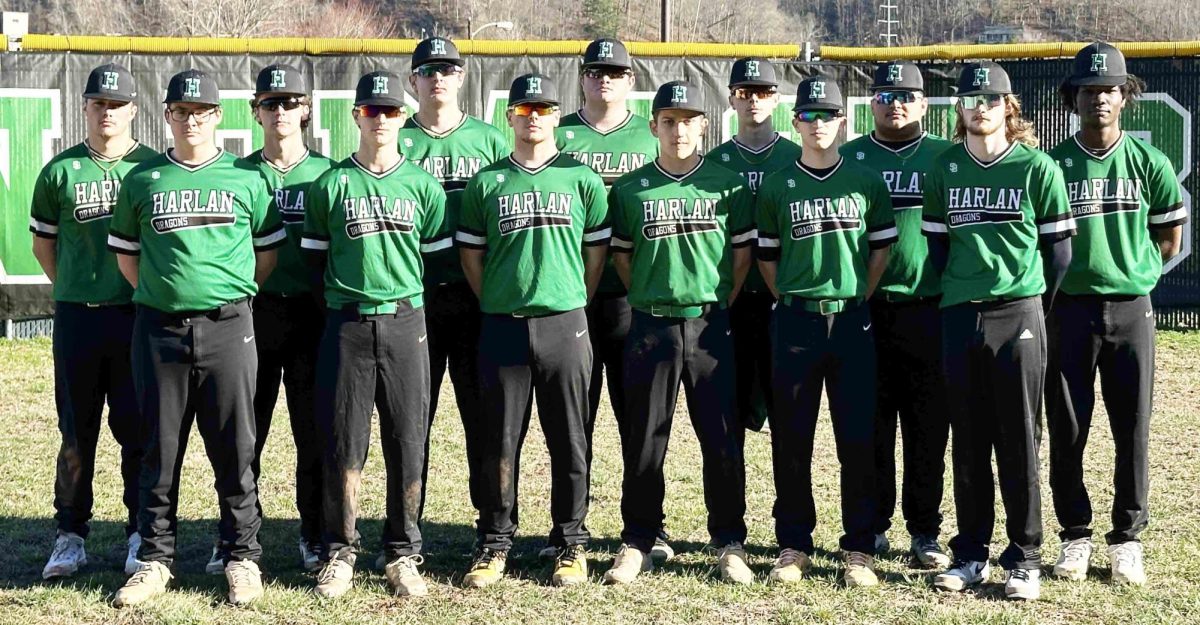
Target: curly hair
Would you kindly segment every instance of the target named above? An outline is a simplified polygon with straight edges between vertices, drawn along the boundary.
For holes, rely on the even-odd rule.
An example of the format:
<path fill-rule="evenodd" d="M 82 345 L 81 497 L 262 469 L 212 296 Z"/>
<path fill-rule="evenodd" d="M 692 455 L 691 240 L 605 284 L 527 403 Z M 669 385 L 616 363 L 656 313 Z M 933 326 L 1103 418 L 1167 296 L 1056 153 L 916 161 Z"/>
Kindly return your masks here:
<path fill-rule="evenodd" d="M 1146 86 L 1142 79 L 1131 74 L 1127 78 L 1127 82 L 1119 87 L 1126 103 L 1126 107 L 1131 110 L 1135 107 L 1138 100 L 1142 95 Z M 1060 104 L 1071 113 L 1076 113 L 1075 103 L 1077 98 L 1079 87 L 1071 84 L 1069 76 L 1061 82 L 1058 88 L 1058 96 Z"/>
<path fill-rule="evenodd" d="M 1019 98 L 1014 94 L 1007 94 L 1003 96 L 1007 109 L 1005 124 L 1005 130 L 1008 141 L 1013 142 L 1020 142 L 1030 147 L 1038 147 L 1040 141 L 1036 133 L 1033 122 L 1022 117 L 1022 111 Z M 967 134 L 963 117 L 960 113 L 957 117 L 952 141 L 963 143 Z"/>

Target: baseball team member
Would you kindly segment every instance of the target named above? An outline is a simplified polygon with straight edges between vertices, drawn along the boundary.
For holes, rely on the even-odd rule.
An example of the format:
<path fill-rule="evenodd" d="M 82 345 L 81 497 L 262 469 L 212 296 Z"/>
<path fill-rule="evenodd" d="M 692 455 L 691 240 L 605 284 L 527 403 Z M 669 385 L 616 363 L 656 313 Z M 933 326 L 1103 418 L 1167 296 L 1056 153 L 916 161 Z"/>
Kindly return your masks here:
<path fill-rule="evenodd" d="M 757 192 L 767 174 L 787 168 L 800 156 L 800 146 L 775 132 L 772 122 L 773 114 L 779 103 L 778 86 L 774 66 L 763 58 L 745 58 L 734 62 L 729 81 L 729 103 L 737 115 L 738 129 L 734 137 L 708 153 L 708 159 L 743 176 L 751 192 Z M 753 262 L 744 285 L 730 312 L 732 326 L 736 366 L 736 408 L 739 419 L 749 429 L 760 430 L 768 419 L 772 402 L 770 363 L 770 342 L 768 330 L 774 299 Z"/>
<path fill-rule="evenodd" d="M 83 142 L 60 153 L 44 167 L 36 182 L 31 207 L 30 230 L 34 235 L 32 251 L 54 286 L 55 307 L 53 345 L 55 372 L 55 399 L 62 441 L 57 460 L 54 503 L 58 528 L 54 549 L 42 572 L 44 579 L 71 575 L 88 562 L 84 547 L 92 514 L 95 460 L 104 403 L 109 404 L 109 427 L 120 446 L 124 504 L 128 513 L 125 531 L 127 542 L 126 574 L 137 571 L 136 553 L 140 545 L 136 519 L 141 450 L 139 415 L 129 363 L 129 348 L 134 318 L 131 287 L 119 273 L 116 260 L 105 248 L 109 224 L 122 180 L 134 166 L 157 155 L 132 138 L 130 126 L 138 111 L 134 79 L 125 67 L 111 63 L 92 69 L 85 88 L 82 107 L 87 135 Z"/>
<path fill-rule="evenodd" d="M 840 487 L 843 534 L 839 542 L 845 565 L 843 579 L 846 586 L 872 586 L 879 583 L 874 568 L 875 469 L 873 456 L 876 358 L 869 310 L 864 304 L 876 288 L 897 233 L 888 190 L 878 174 L 860 164 L 843 159 L 834 146 L 845 123 L 843 99 L 837 82 L 817 75 L 798 84 L 793 124 L 802 142 L 803 154 L 794 164 L 768 177 L 758 193 L 758 262 L 766 283 L 779 298 L 771 323 L 774 402 L 771 430 L 776 500 L 774 510 L 779 554 L 768 580 L 795 584 L 810 570 L 816 514 L 812 490 L 811 462 L 822 387 L 826 388 L 841 471 Z"/>
<path fill-rule="evenodd" d="M 506 156 L 509 151 L 506 138 L 493 126 L 466 114 L 460 108 L 458 97 L 466 77 L 465 63 L 452 41 L 436 37 L 419 42 L 412 56 L 409 83 L 420 107 L 399 132 L 400 150 L 409 161 L 434 176 L 442 185 L 446 195 L 445 228 L 452 234 L 457 225 L 463 191 L 468 180 L 483 167 Z M 477 380 L 477 350 L 481 315 L 478 300 L 465 280 L 457 252 L 452 245 L 428 255 L 424 274 L 427 339 L 430 362 L 429 428 L 433 423 L 443 378 L 448 368 L 464 430 L 468 472 L 468 485 L 472 506 L 479 510 L 480 457 L 482 417 Z M 423 475 L 427 477 L 429 444 L 426 440 L 426 464 Z"/>
<path fill-rule="evenodd" d="M 959 78 L 955 145 L 937 157 L 925 178 L 922 231 L 927 236 L 930 254 L 942 276 L 943 364 L 953 443 L 952 456 L 958 533 L 949 543 L 955 559 L 948 570 L 935 578 L 935 588 L 958 591 L 987 580 L 989 543 L 994 523 L 994 486 L 991 459 L 994 449 L 1009 542 L 998 562 L 1008 571 L 1005 593 L 1008 598 L 1034 600 L 1040 595 L 1040 550 L 1042 535 L 1035 421 L 1041 406 L 1046 360 L 1044 305 L 1048 310 L 1071 258 L 1071 238 L 1075 229 L 1060 171 L 1052 159 L 1034 148 L 1037 142 L 1031 123 L 1023 119 L 1006 70 L 994 62 L 967 64 Z"/>
<path fill-rule="evenodd" d="M 426 595 L 428 589 L 418 570 L 422 540 L 419 524 L 429 405 L 429 362 L 423 298 L 423 255 L 452 246 L 451 234 L 444 227 L 445 194 L 436 179 L 398 153 L 397 133 L 406 121 L 401 77 L 389 71 L 373 71 L 358 79 L 353 117 L 360 131 L 359 150 L 317 178 L 310 188 L 302 245 L 319 265 L 323 264 L 327 319 L 318 357 L 316 413 L 317 427 L 324 449 L 324 565 L 317 578 L 316 594 L 332 599 L 350 590 L 354 570 L 358 492 L 370 442 L 372 408 L 379 408 L 382 449 L 386 468 L 386 514 L 382 538 L 386 576 L 398 595 Z"/>
<path fill-rule="evenodd" d="M 878 65 L 873 75 L 871 109 L 874 122 L 874 132 L 842 145 L 842 157 L 879 172 L 888 186 L 899 238 L 890 250 L 889 260 L 870 305 L 877 356 L 877 400 L 875 438 L 877 513 L 873 528 L 877 556 L 890 550 L 886 535 L 896 503 L 895 454 L 897 420 L 903 435 L 903 486 L 902 511 L 910 537 L 910 555 L 921 566 L 944 569 L 951 561 L 938 543 L 942 518 L 940 508 L 943 493 L 944 457 L 949 431 L 941 362 L 940 278 L 929 261 L 927 243 L 921 233 L 922 182 L 935 157 L 951 145 L 949 141 L 923 131 L 923 122 L 928 108 L 921 71 L 911 62 L 895 61 Z"/>
<path fill-rule="evenodd" d="M 585 50 L 580 80 L 584 106 L 577 112 L 564 117 L 556 131 L 556 142 L 559 150 L 592 167 L 602 178 L 607 188 L 619 177 L 650 162 L 657 155 L 658 143 L 649 130 L 649 121 L 628 110 L 627 98 L 636 81 L 630 57 L 623 43 L 614 39 L 596 39 Z M 589 389 L 589 412 L 586 430 L 588 438 L 588 465 L 591 466 L 593 433 L 602 390 L 606 381 L 611 406 L 618 425 L 618 432 L 623 433 L 624 398 L 622 382 L 622 364 L 625 338 L 629 330 L 630 312 L 626 290 L 610 261 L 606 264 L 594 297 L 586 310 L 594 359 Z M 664 527 L 660 532 L 651 554 L 665 561 L 674 555 Z M 548 547 L 540 556 L 553 555 L 553 547 Z"/>
<path fill-rule="evenodd" d="M 300 246 L 309 184 L 330 168 L 334 161 L 307 148 L 302 132 L 310 123 L 311 108 L 306 77 L 296 68 L 286 65 L 269 65 L 257 74 L 251 109 L 264 133 L 264 147 L 245 159 L 263 174 L 288 236 L 287 243 L 279 248 L 277 265 L 254 300 L 255 343 L 259 360 L 255 405 L 257 439 L 253 466 L 256 482 L 260 474 L 260 463 L 282 379 L 296 455 L 296 504 L 300 519 L 299 549 L 303 567 L 311 572 L 320 568 L 322 484 L 321 455 L 313 413 L 317 349 L 324 322 L 319 292 L 314 295 L 310 269 L 301 256 Z"/>
<path fill-rule="evenodd" d="M 1072 74 L 1059 89 L 1063 104 L 1080 118 L 1081 131 L 1049 152 L 1064 172 L 1070 206 L 1078 227 L 1070 266 L 1047 323 L 1050 352 L 1046 386 L 1046 412 L 1050 438 L 1050 483 L 1063 542 L 1053 575 L 1082 580 L 1087 574 L 1092 546 L 1092 507 L 1083 479 L 1083 456 L 1095 406 L 1094 387 L 1097 368 L 1116 450 L 1111 531 L 1106 535 L 1113 582 L 1142 585 L 1145 581 L 1139 533 L 1148 525 L 1148 442 L 1154 372 L 1155 324 L 1149 294 L 1160 277 L 1162 264 L 1178 253 L 1187 215 L 1172 163 L 1159 150 L 1121 130 L 1120 115 L 1142 92 L 1141 80 L 1127 74 L 1123 54 L 1107 43 L 1094 43 L 1082 49 L 1075 57 Z"/>
<path fill-rule="evenodd" d="M 164 115 L 174 139 L 174 148 L 138 166 L 125 177 L 111 224 L 107 247 L 118 254 L 119 270 L 134 287 L 133 301 L 139 305 L 133 331 L 132 362 L 135 387 L 148 434 L 141 470 L 139 522 L 141 567 L 115 595 L 116 606 L 134 605 L 165 591 L 175 554 L 180 471 L 192 422 L 196 421 L 214 472 L 220 510 L 219 532 L 231 604 L 242 604 L 258 598 L 264 592 L 257 562 L 262 550 L 256 538 L 261 524 L 253 469 L 256 436 L 253 404 L 258 363 L 250 300 L 276 263 L 275 248 L 287 242 L 278 214 L 270 210 L 270 195 L 259 172 L 215 145 L 215 131 L 222 117 L 216 81 L 196 69 L 174 75 L 167 86 Z"/>
<path fill-rule="evenodd" d="M 517 527 L 515 511 L 520 454 L 536 391 L 540 418 L 551 460 L 551 515 L 554 525 L 548 540 L 558 551 L 552 582 L 559 586 L 587 581 L 586 543 L 589 537 L 584 522 L 588 508 L 587 395 L 593 358 L 584 308 L 599 279 L 610 234 L 602 179 L 593 170 L 556 150 L 553 132 L 559 121 L 557 88 L 549 78 L 534 73 L 518 77 L 511 85 L 507 118 L 515 133 L 514 151 L 508 158 L 485 167 L 466 185 L 456 237 L 466 277 L 480 299 L 483 316 L 479 346 L 479 376 L 487 428 L 484 449 L 482 507 L 478 524 L 479 548 L 463 583 L 480 588 L 501 579 Z"/>
<path fill-rule="evenodd" d="M 606 583 L 627 583 L 653 566 L 649 553 L 663 524 L 664 465 L 679 388 L 683 382 L 692 423 L 700 444 L 705 501 L 712 544 L 717 548 L 722 579 L 746 585 L 753 580 L 745 555 L 745 472 L 742 452 L 743 430 L 734 411 L 734 365 L 728 306 L 734 300 L 749 267 L 754 233 L 752 196 L 741 177 L 700 156 L 699 149 L 707 127 L 702 90 L 682 80 L 660 85 L 654 99 L 651 129 L 660 142 L 658 159 L 620 178 L 611 189 L 609 203 L 614 226 L 613 245 L 615 267 L 629 291 L 629 302 L 633 311 L 624 356 L 625 409 L 622 495 L 623 545 L 605 579 Z"/>

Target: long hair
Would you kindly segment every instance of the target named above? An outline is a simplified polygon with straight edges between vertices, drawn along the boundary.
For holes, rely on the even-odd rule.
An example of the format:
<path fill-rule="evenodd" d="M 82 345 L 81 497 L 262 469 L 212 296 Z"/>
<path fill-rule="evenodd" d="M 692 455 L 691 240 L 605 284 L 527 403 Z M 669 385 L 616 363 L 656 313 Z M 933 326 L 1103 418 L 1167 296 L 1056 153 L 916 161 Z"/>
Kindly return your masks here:
<path fill-rule="evenodd" d="M 1013 94 L 1007 94 L 1002 97 L 1007 106 L 1005 121 L 1005 131 L 1007 140 L 1011 142 L 1020 142 L 1030 147 L 1038 148 L 1039 142 L 1032 121 L 1026 119 L 1021 116 L 1021 106 L 1019 98 Z M 965 140 L 967 133 L 963 117 L 960 113 L 956 119 L 956 123 L 953 136 L 953 141 L 961 143 Z"/>
<path fill-rule="evenodd" d="M 1125 102 L 1125 110 L 1133 110 L 1145 89 L 1145 82 L 1135 75 L 1129 74 L 1125 84 L 1119 86 Z M 1058 95 L 1060 104 L 1071 113 L 1077 113 L 1075 106 L 1079 87 L 1070 84 L 1069 76 L 1061 82 L 1058 88 Z"/>

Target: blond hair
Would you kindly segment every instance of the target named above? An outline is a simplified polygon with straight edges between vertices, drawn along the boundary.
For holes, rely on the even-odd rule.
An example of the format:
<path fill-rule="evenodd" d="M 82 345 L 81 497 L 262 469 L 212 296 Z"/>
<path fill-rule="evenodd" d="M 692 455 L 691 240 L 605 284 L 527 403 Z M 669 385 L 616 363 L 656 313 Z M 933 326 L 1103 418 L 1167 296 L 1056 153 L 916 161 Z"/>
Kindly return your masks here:
<path fill-rule="evenodd" d="M 1032 121 L 1026 119 L 1021 116 L 1022 111 L 1019 98 L 1013 94 L 1005 94 L 1003 98 L 1007 108 L 1005 120 L 1005 131 L 1007 140 L 1011 142 L 1019 142 L 1034 148 L 1038 147 L 1039 141 Z M 967 133 L 963 117 L 960 113 L 956 119 L 953 140 L 960 143 L 964 141 Z"/>

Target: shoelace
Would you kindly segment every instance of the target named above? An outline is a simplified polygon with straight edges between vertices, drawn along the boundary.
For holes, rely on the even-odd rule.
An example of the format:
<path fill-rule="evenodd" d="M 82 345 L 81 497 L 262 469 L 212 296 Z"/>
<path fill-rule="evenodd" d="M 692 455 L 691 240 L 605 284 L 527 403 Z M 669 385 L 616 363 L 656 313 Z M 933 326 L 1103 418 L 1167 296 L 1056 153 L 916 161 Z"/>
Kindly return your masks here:
<path fill-rule="evenodd" d="M 417 575 L 418 571 L 417 567 L 425 562 L 422 555 L 418 554 L 409 556 L 401 556 L 396 562 L 402 576 Z"/>
<path fill-rule="evenodd" d="M 126 584 L 139 584 L 146 583 L 150 577 L 157 576 L 154 567 L 147 565 L 141 568 L 132 575 Z"/>
<path fill-rule="evenodd" d="M 1087 544 L 1082 542 L 1073 542 L 1065 546 L 1062 553 L 1069 559 L 1077 560 L 1085 558 L 1087 555 Z"/>
<path fill-rule="evenodd" d="M 947 571 L 947 574 L 953 574 L 960 571 L 963 575 L 974 576 L 978 575 L 978 571 L 975 570 L 970 561 L 955 559 L 952 563 Z"/>
<path fill-rule="evenodd" d="M 74 555 L 73 559 L 78 559 L 78 555 L 81 545 L 74 541 L 70 540 L 64 540 L 56 543 L 55 547 L 52 553 L 51 560 L 61 560 L 66 558 L 68 554 Z"/>
<path fill-rule="evenodd" d="M 559 554 L 557 559 L 560 566 L 570 566 L 574 564 L 576 560 L 580 557 L 582 550 L 579 546 L 570 546 L 562 549 Z"/>
<path fill-rule="evenodd" d="M 1030 576 L 1028 571 L 1024 569 L 1015 569 L 1010 572 L 1010 579 L 1014 579 L 1026 582 L 1030 581 Z"/>
<path fill-rule="evenodd" d="M 847 552 L 846 561 L 848 566 L 856 566 L 869 567 L 872 558 L 866 554 L 859 552 Z"/>
<path fill-rule="evenodd" d="M 476 570 L 489 568 L 494 560 L 498 560 L 503 561 L 507 556 L 501 552 L 484 548 L 476 559 L 472 568 Z"/>
<path fill-rule="evenodd" d="M 332 580 L 336 578 L 342 562 L 336 559 L 330 559 L 320 571 L 317 576 L 318 583 L 324 583 Z"/>
<path fill-rule="evenodd" d="M 800 552 L 794 549 L 786 548 L 781 551 L 779 556 L 776 560 L 775 566 L 780 567 L 785 567 L 795 564 L 800 558 Z"/>
<path fill-rule="evenodd" d="M 1137 561 L 1137 554 L 1131 549 L 1125 549 L 1116 549 L 1112 552 L 1111 556 L 1118 567 L 1126 566 L 1131 567 L 1135 566 Z"/>
<path fill-rule="evenodd" d="M 227 570 L 231 579 L 230 582 L 234 585 L 246 585 L 251 583 L 254 577 L 252 568 L 249 564 L 235 562 L 228 566 Z"/>

